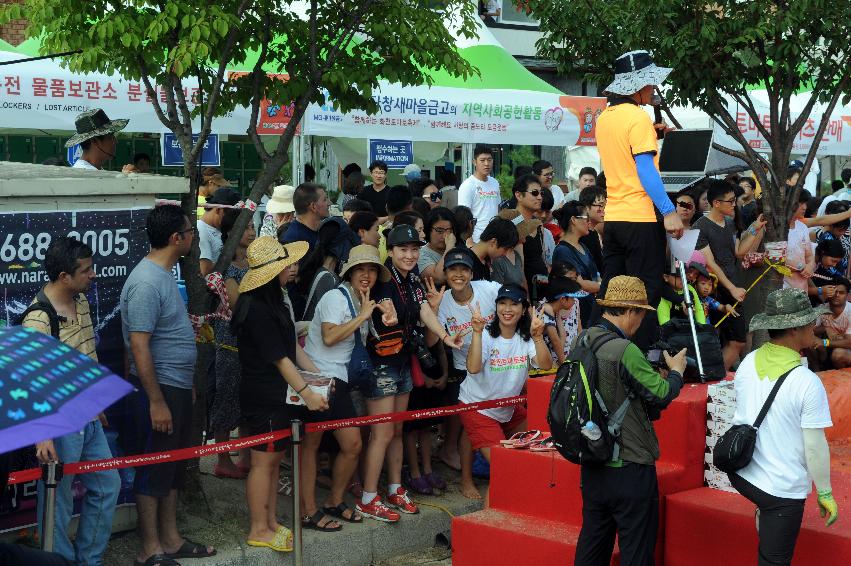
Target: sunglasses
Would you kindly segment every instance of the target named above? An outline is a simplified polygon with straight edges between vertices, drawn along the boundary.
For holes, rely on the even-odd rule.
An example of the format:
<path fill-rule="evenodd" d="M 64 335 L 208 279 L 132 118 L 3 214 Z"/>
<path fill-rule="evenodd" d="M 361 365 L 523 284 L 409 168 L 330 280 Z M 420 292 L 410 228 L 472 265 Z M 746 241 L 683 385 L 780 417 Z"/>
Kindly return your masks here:
<path fill-rule="evenodd" d="M 694 208 L 694 204 L 686 201 L 677 201 L 677 205 L 687 210 L 691 210 Z"/>
<path fill-rule="evenodd" d="M 532 190 L 530 191 L 524 191 L 528 194 L 529 194 L 534 197 L 537 197 L 541 195 L 541 191 L 537 190 Z"/>
<path fill-rule="evenodd" d="M 433 202 L 436 202 L 442 199 L 443 193 L 442 195 L 442 191 L 436 191 L 438 192 L 431 193 L 428 195 L 430 200 Z"/>

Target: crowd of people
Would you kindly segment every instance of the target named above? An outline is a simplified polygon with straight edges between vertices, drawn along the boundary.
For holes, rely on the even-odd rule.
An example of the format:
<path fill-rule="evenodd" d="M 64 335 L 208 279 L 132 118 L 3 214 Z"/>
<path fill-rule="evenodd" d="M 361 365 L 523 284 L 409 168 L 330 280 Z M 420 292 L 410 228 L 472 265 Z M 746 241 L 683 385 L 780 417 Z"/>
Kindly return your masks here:
<path fill-rule="evenodd" d="M 368 165 L 370 184 L 356 163 L 342 169 L 341 216 L 333 216 L 327 189 L 312 182 L 274 188 L 261 215 L 240 234 L 231 234 L 244 205 L 237 193 L 211 174 L 199 218 L 188 218 L 178 205 L 160 204 L 149 213 L 145 224 L 151 252 L 130 272 L 121 294 L 121 319 L 130 380 L 138 389 L 124 401 L 135 433 L 121 442 L 129 454 L 190 447 L 197 330 L 190 321 L 171 269 L 197 245 L 202 273 L 216 297 L 215 360 L 207 372 L 210 397 L 208 435 L 219 440 L 286 429 L 294 418 L 308 423 L 492 400 L 521 395 L 531 371 L 555 369 L 566 360 L 584 328 L 615 333 L 636 343 L 601 357 L 610 380 L 626 375 L 633 390 L 635 447 L 627 434 L 619 465 L 604 473 L 582 470 L 587 515 L 577 554 L 591 564 L 601 560 L 615 527 L 603 516 L 625 503 L 613 485 L 632 486 L 658 503 L 654 464 L 659 454 L 646 408 L 656 415 L 679 393 L 686 357 L 664 355 L 671 372 L 663 379 L 641 355 L 671 318 L 688 316 L 683 299 L 686 292 L 696 299 L 698 322 L 718 322 L 726 370 L 740 367 L 749 338 L 742 267 L 757 261 L 765 230 L 758 185 L 750 176 L 708 179 L 671 197 L 663 192 L 652 157 L 657 147 L 656 130 L 640 106 L 664 76 L 636 79 L 643 52 L 632 52 L 628 68 L 618 67 L 597 132 L 605 174 L 583 167 L 575 190 L 554 185 L 554 165 L 543 160 L 517 166 L 509 199 L 493 176 L 493 150 L 480 145 L 473 152 L 473 174 L 461 182 L 448 170 L 432 181 L 415 165 L 404 169 L 405 184 L 388 186 L 388 166 L 379 160 Z M 307 434 L 300 463 L 302 527 L 332 533 L 368 518 L 389 523 L 420 511 L 413 494 L 438 494 L 447 488 L 433 460 L 461 472 L 461 492 L 470 499 L 483 497 L 472 480 L 474 452 L 489 462 L 491 448 L 527 430 L 525 408 L 518 405 L 465 412 L 456 417 L 403 423 L 388 422 Z M 810 355 L 813 365 L 843 367 L 851 363 L 851 318 L 847 305 L 851 170 L 845 170 L 842 187 L 822 204 L 803 192 L 790 223 L 786 283 L 820 306 L 816 331 L 823 339 Z M 185 481 L 185 461 L 138 467 L 134 484 L 142 541 L 136 564 L 173 566 L 177 559 L 212 556 L 217 549 L 181 537 L 175 517 L 177 496 Z M 292 533 L 276 516 L 280 468 L 288 447 L 282 439 L 253 447 L 234 460 L 221 454 L 213 471 L 218 477 L 245 481 L 250 520 L 246 544 L 283 552 L 292 550 Z M 41 293 L 62 317 L 59 339 L 96 358 L 93 331 L 84 294 L 94 278 L 91 249 L 71 237 L 52 242 L 45 263 L 50 281 Z M 56 525 L 57 552 L 81 563 L 97 563 L 105 548 L 119 483 L 115 471 L 86 475 L 88 494 L 76 540 L 69 542 L 70 486 L 63 481 Z M 96 420 L 82 434 L 39 444 L 39 459 L 94 459 L 105 456 L 102 427 Z M 644 526 L 634 540 L 621 540 L 621 551 L 652 557 L 658 511 L 649 500 L 631 511 L 629 524 Z M 689 228 L 700 231 L 685 290 L 665 250 L 665 230 L 676 237 Z M 109 131 L 88 137 L 83 158 L 109 153 Z M 230 235 L 239 242 L 222 273 L 212 272 Z M 42 313 L 35 312 L 23 323 L 50 333 Z M 535 448 L 552 451 L 552 439 L 539 438 Z M 793 187 L 801 170 L 791 166 L 787 183 Z M 323 500 L 316 499 L 319 482 L 329 488 Z M 815 420 L 821 428 L 827 418 L 822 411 Z M 611 526 L 592 533 L 596 523 Z"/>

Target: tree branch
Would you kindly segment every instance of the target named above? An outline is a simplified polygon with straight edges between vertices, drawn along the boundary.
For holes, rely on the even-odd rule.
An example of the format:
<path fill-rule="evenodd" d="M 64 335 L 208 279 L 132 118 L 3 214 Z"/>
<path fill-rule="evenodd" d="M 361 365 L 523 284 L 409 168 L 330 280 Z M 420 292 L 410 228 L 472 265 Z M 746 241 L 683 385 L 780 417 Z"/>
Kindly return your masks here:
<path fill-rule="evenodd" d="M 268 45 L 269 41 L 264 41 L 261 50 L 258 60 L 252 72 L 252 83 L 251 114 L 249 124 L 247 129 L 247 133 L 260 157 L 264 162 L 268 161 L 270 155 L 263 145 L 257 130 L 260 106 L 265 94 L 262 92 L 263 80 L 265 74 L 262 69 L 268 55 Z M 264 34 L 271 41 L 271 19 L 268 11 L 265 16 Z"/>
<path fill-rule="evenodd" d="M 311 86 L 318 87 L 321 83 L 322 78 L 335 62 L 340 50 L 345 48 L 350 42 L 360 25 L 362 19 L 372 4 L 374 0 L 363 0 L 359 6 L 360 12 L 356 11 L 351 21 L 351 26 L 343 32 L 337 41 L 328 51 L 322 70 L 317 73 L 315 67 L 311 67 Z"/>
<path fill-rule="evenodd" d="M 142 81 L 145 85 L 147 93 L 151 99 L 155 114 L 164 126 L 174 132 L 179 126 L 176 120 L 172 120 L 166 117 L 159 100 L 156 91 L 151 84 L 150 77 L 146 64 L 142 55 L 137 55 L 137 62 L 140 68 Z"/>
<path fill-rule="evenodd" d="M 731 93 L 731 97 L 740 105 L 744 108 L 747 113 L 761 135 L 768 141 L 770 138 L 770 134 L 760 119 L 759 115 L 756 111 L 755 107 L 750 99 L 747 95 L 740 95 L 737 93 Z"/>

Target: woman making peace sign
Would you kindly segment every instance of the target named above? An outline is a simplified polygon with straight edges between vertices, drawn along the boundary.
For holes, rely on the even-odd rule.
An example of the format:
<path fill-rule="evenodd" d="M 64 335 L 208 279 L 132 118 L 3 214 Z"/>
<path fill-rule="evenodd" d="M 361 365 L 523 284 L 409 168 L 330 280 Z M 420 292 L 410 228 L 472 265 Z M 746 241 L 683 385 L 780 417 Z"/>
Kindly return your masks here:
<path fill-rule="evenodd" d="M 471 306 L 473 331 L 472 340 L 467 357 L 467 376 L 461 385 L 459 400 L 464 403 L 480 402 L 519 395 L 525 386 L 530 363 L 535 367 L 548 370 L 552 365 L 552 358 L 543 339 L 544 323 L 539 313 L 529 305 L 525 290 L 516 285 L 505 285 L 498 291 L 496 301 L 496 316 L 484 332 L 486 323 L 478 304 Z M 526 410 L 524 406 L 516 405 L 461 413 L 461 418 L 474 450 L 480 449 L 483 456 L 490 462 L 490 447 L 498 444 L 508 436 L 526 428 Z"/>

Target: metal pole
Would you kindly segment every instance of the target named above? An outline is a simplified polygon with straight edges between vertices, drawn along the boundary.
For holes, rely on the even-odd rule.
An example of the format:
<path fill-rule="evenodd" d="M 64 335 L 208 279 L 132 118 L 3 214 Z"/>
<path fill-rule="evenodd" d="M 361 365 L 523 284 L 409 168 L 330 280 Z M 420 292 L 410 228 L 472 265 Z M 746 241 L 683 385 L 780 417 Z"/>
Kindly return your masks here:
<path fill-rule="evenodd" d="M 52 461 L 42 465 L 42 479 L 45 485 L 45 497 L 42 530 L 42 550 L 52 553 L 54 546 L 55 515 L 56 499 L 56 489 L 58 484 L 62 478 L 62 463 Z"/>
<path fill-rule="evenodd" d="M 695 306 L 689 289 L 684 262 L 677 260 L 679 270 L 683 286 L 683 291 L 684 301 L 686 305 L 692 336 L 694 342 L 696 359 L 701 383 L 705 383 L 705 376 L 697 335 L 695 323 Z"/>
<path fill-rule="evenodd" d="M 300 448 L 302 428 L 302 421 L 296 419 L 291 422 L 292 437 L 293 503 L 293 532 L 294 560 L 295 566 L 302 566 L 302 528 L 300 510 Z"/>

